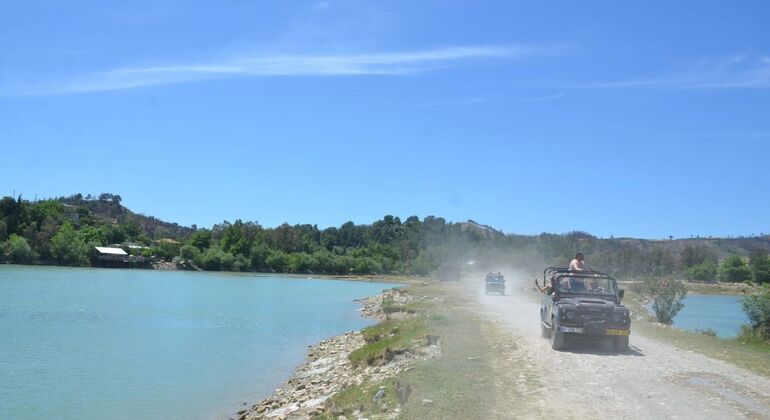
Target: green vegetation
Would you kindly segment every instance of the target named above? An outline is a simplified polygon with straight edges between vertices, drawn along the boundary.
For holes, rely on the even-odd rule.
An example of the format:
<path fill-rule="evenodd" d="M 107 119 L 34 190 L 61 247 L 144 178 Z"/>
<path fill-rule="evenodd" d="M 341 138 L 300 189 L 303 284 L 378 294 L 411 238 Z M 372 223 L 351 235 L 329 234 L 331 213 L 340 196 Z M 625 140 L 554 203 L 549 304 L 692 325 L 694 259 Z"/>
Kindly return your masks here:
<path fill-rule="evenodd" d="M 475 260 L 478 270 L 504 261 L 523 270 L 538 271 L 548 265 L 565 266 L 577 250 L 583 252 L 592 266 L 621 278 L 685 276 L 694 280 L 713 281 L 722 273 L 725 279 L 745 279 L 746 267 L 733 266 L 738 260 L 730 257 L 719 270 L 718 261 L 728 254 L 750 255 L 747 267 L 754 282 L 765 282 L 770 277 L 769 238 L 697 240 L 651 241 L 632 239 L 602 239 L 583 232 L 529 236 L 504 233 L 472 221 L 452 223 L 435 216 L 401 218 L 390 215 L 365 226 L 348 222 L 338 227 L 320 228 L 310 224 L 288 225 L 268 228 L 251 221 L 225 221 L 208 229 L 188 228 L 132 212 L 123 206 L 121 195 L 104 193 L 97 196 L 81 195 L 32 202 L 18 198 L 5 197 L 0 202 L 0 262 L 57 264 L 83 266 L 95 263 L 94 246 L 119 246 L 134 256 L 176 263 L 177 267 L 187 269 L 345 275 L 389 274 L 394 275 L 425 275 L 434 273 L 443 265 Z"/>
<path fill-rule="evenodd" d="M 708 260 L 687 268 L 685 273 L 687 280 L 704 281 L 712 281 L 716 279 L 718 274 L 718 267 L 716 263 L 712 260 Z"/>
<path fill-rule="evenodd" d="M 403 310 L 413 310 L 413 315 L 390 320 L 364 330 L 367 344 L 350 358 L 359 364 L 368 359 L 376 365 L 378 357 L 366 358 L 362 354 L 384 354 L 383 347 L 393 350 L 412 345 L 425 346 L 428 333 L 440 341 L 441 357 L 421 361 L 412 368 L 394 377 L 376 383 L 368 382 L 358 385 L 353 384 L 331 398 L 328 410 L 317 418 L 336 419 L 340 414 L 350 418 L 357 410 L 361 417 L 373 417 L 386 409 L 389 414 L 400 409 L 400 418 L 492 418 L 509 415 L 514 409 L 521 409 L 530 402 L 524 396 L 527 389 L 536 389 L 542 386 L 536 373 L 521 360 L 514 342 L 499 332 L 493 324 L 482 320 L 465 308 L 470 302 L 454 293 L 446 293 L 439 285 L 411 286 L 407 291 L 417 296 L 429 297 L 405 306 Z M 383 395 L 376 402 L 373 398 L 381 389 Z M 524 387 L 516 386 L 523 377 L 525 382 Z"/>
<path fill-rule="evenodd" d="M 410 351 L 423 342 L 427 331 L 427 321 L 419 317 L 396 321 L 389 320 L 363 330 L 363 335 L 368 344 L 350 354 L 350 360 L 355 366 L 364 363 L 371 365 L 376 364 L 378 360 L 386 358 L 394 352 Z"/>
<path fill-rule="evenodd" d="M 770 258 L 766 250 L 755 250 L 750 255 L 748 264 L 753 281 L 758 284 L 766 283 L 770 283 Z"/>
<path fill-rule="evenodd" d="M 745 297 L 742 301 L 742 306 L 750 321 L 753 334 L 762 339 L 770 341 L 770 285 L 766 284 L 761 292 Z"/>
<path fill-rule="evenodd" d="M 21 264 L 30 262 L 34 257 L 34 253 L 26 240 L 22 237 L 15 234 L 12 234 L 8 240 L 3 245 L 2 251 L 8 260 L 12 262 Z"/>
<path fill-rule="evenodd" d="M 687 289 L 683 282 L 667 278 L 652 277 L 654 278 L 646 278 L 641 289 L 641 293 L 652 301 L 652 308 L 658 321 L 659 322 L 670 325 L 678 312 L 685 306 L 681 301 L 687 296 Z"/>
<path fill-rule="evenodd" d="M 695 331 L 701 334 L 713 337 L 717 337 L 718 335 L 717 331 L 712 328 L 707 328 L 705 329 L 696 329 Z"/>
<path fill-rule="evenodd" d="M 751 271 L 747 263 L 740 256 L 734 255 L 724 260 L 720 268 L 720 278 L 722 281 L 733 282 L 742 282 L 751 279 Z"/>

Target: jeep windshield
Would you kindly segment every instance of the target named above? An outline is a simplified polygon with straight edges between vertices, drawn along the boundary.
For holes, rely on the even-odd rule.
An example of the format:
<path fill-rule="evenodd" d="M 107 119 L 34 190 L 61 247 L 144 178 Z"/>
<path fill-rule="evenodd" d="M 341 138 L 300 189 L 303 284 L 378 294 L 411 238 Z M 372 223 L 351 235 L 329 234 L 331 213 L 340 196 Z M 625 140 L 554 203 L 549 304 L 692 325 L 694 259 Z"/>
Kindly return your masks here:
<path fill-rule="evenodd" d="M 558 285 L 558 290 L 563 293 L 597 294 L 604 295 L 616 295 L 616 289 L 614 280 L 610 278 L 597 275 L 572 275 L 566 274 L 557 276 L 556 281 Z"/>

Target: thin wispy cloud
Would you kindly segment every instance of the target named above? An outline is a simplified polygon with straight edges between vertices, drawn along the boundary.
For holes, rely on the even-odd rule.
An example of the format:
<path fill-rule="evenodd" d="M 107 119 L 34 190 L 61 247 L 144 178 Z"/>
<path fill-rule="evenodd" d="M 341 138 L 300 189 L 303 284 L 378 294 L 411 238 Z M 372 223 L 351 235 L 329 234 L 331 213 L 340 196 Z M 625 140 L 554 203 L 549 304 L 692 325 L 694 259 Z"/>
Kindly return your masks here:
<path fill-rule="evenodd" d="M 119 68 L 87 75 L 63 83 L 17 89 L 16 94 L 61 94 L 119 90 L 179 83 L 194 82 L 235 77 L 363 76 L 368 75 L 394 76 L 409 75 L 460 66 L 464 63 L 488 60 L 514 59 L 538 53 L 536 49 L 518 46 L 461 46 L 414 51 L 375 53 L 312 55 L 290 54 L 259 54 L 243 56 L 233 59 L 185 64 L 174 64 L 158 66 Z"/>
<path fill-rule="evenodd" d="M 552 94 L 543 95 L 539 96 L 523 97 L 513 99 L 514 102 L 541 102 L 552 101 L 562 99 L 566 96 L 564 93 L 554 93 Z"/>
<path fill-rule="evenodd" d="M 487 97 L 480 96 L 474 97 L 462 99 L 457 99 L 436 101 L 418 104 L 419 107 L 425 107 L 429 108 L 434 107 L 449 107 L 462 106 L 475 105 L 480 104 L 487 103 L 493 100 L 493 99 Z"/>
<path fill-rule="evenodd" d="M 671 74 L 639 79 L 625 79 L 579 83 L 569 86 L 573 88 L 590 89 L 622 89 L 645 88 L 678 89 L 765 89 L 770 88 L 770 57 L 756 54 L 739 54 L 717 60 L 702 60 L 693 64 L 691 68 Z"/>
<path fill-rule="evenodd" d="M 311 10 L 315 12 L 320 12 L 330 7 L 331 3 L 327 1 L 319 1 L 311 6 Z"/>
<path fill-rule="evenodd" d="M 467 106 L 492 103 L 505 103 L 528 102 L 544 102 L 558 100 L 564 98 L 566 94 L 560 93 L 556 93 L 550 94 L 536 96 L 505 98 L 499 97 L 479 96 L 466 98 L 436 101 L 419 104 L 420 107 L 446 107 Z"/>

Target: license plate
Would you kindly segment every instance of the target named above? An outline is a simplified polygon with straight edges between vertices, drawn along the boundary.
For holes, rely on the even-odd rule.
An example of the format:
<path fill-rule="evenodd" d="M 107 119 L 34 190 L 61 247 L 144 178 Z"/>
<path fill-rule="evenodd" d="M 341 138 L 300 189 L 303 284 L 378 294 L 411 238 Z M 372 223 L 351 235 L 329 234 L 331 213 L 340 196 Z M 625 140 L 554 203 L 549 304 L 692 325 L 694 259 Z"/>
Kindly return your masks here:
<path fill-rule="evenodd" d="M 568 327 L 560 326 L 559 329 L 559 331 L 563 332 L 574 333 L 582 333 L 583 331 L 583 329 L 579 327 Z"/>
<path fill-rule="evenodd" d="M 615 330 L 610 329 L 606 330 L 606 335 L 626 336 L 630 335 L 630 331 L 628 330 Z"/>

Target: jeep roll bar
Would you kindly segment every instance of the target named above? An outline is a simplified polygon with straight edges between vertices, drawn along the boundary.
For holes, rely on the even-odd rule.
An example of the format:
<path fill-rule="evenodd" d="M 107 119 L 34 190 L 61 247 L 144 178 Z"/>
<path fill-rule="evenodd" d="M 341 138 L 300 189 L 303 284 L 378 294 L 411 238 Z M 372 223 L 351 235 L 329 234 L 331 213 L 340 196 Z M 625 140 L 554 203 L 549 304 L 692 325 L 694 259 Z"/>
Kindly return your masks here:
<path fill-rule="evenodd" d="M 554 274 L 552 278 L 557 282 L 561 279 L 565 277 L 575 278 L 596 279 L 606 279 L 616 281 L 616 279 L 609 275 L 605 273 L 593 272 L 586 272 L 566 271 L 568 272 Z"/>
<path fill-rule="evenodd" d="M 588 275 L 585 277 L 611 278 L 614 280 L 609 274 L 603 272 L 595 271 L 572 271 L 568 268 L 556 267 L 549 267 L 544 270 L 543 275 L 543 279 L 544 283 L 547 282 L 547 278 L 550 274 L 550 276 L 560 275 L 561 278 L 563 274 L 569 274 L 574 277 L 582 275 Z"/>

